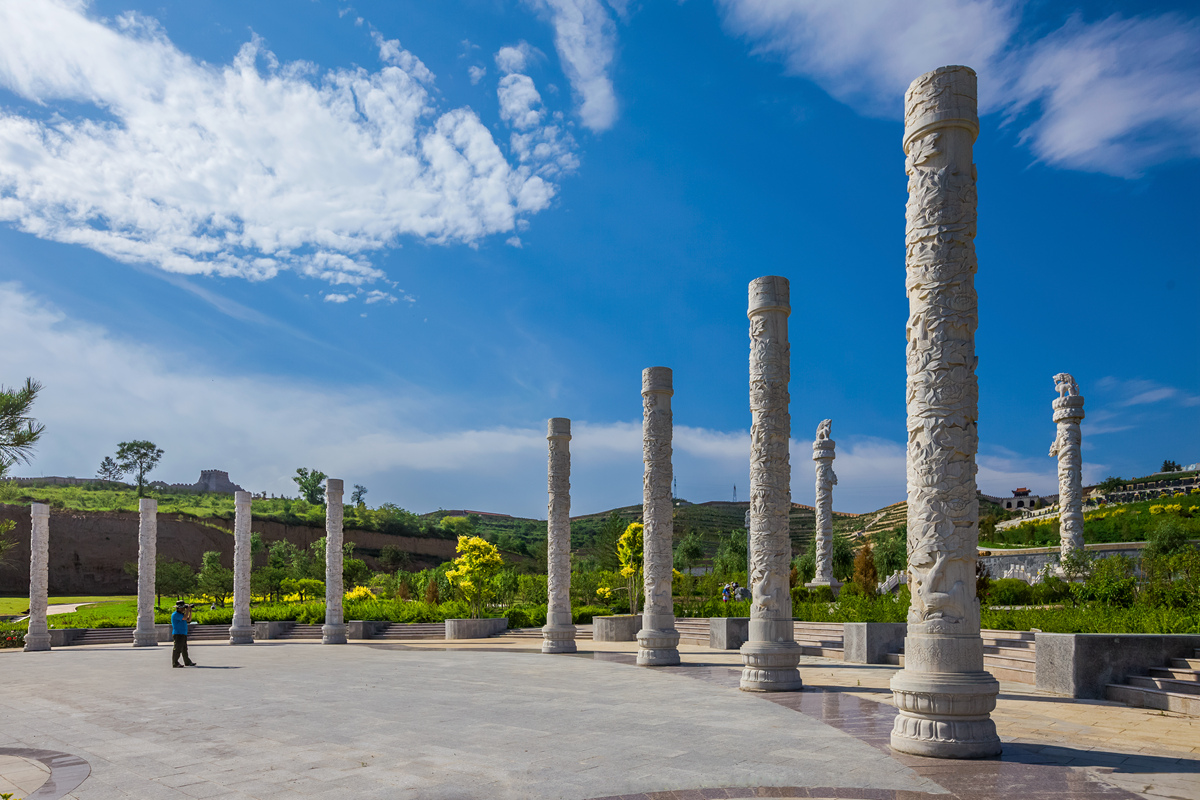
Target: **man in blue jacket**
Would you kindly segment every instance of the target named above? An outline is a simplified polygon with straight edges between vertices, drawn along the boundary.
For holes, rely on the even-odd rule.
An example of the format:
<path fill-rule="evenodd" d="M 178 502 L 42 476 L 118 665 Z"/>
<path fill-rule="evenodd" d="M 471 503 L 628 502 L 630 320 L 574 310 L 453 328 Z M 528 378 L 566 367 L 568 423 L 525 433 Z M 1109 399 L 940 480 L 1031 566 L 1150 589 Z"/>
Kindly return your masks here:
<path fill-rule="evenodd" d="M 171 626 L 174 645 L 172 655 L 172 668 L 178 668 L 185 666 L 197 666 L 189 657 L 187 646 L 187 640 L 192 614 L 192 608 L 181 600 L 177 600 L 175 611 L 171 614 Z M 181 655 L 184 662 L 182 666 L 178 661 Z"/>

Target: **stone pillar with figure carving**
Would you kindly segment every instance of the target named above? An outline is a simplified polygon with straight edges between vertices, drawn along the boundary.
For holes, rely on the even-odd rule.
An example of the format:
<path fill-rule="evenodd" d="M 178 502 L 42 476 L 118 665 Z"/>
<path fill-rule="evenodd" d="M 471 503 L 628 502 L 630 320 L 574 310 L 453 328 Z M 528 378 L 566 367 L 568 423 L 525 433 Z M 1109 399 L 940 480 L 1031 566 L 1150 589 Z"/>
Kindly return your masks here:
<path fill-rule="evenodd" d="M 648 666 L 669 666 L 681 663 L 678 648 L 679 634 L 675 627 L 673 603 L 673 577 L 672 420 L 671 399 L 673 395 L 672 370 L 666 367 L 649 367 L 642 373 L 644 478 L 643 515 L 644 528 L 643 561 L 645 599 L 641 630 L 637 636 L 639 647 L 636 664 Z"/>
<path fill-rule="evenodd" d="M 41 503 L 31 503 L 31 514 L 29 610 L 28 626 L 24 646 L 25 651 L 43 651 L 51 649 L 47 618 L 48 602 L 49 530 L 49 505 Z"/>
<path fill-rule="evenodd" d="M 142 497 L 139 501 L 139 534 L 137 618 L 133 645 L 137 647 L 157 646 L 158 640 L 154 616 L 155 608 L 157 513 L 157 500 Z"/>
<path fill-rule="evenodd" d="M 1071 374 L 1061 373 L 1054 376 L 1055 386 L 1060 395 L 1053 402 L 1053 419 L 1057 426 L 1057 435 L 1048 455 L 1058 458 L 1060 539 L 1060 557 L 1065 558 L 1073 551 L 1082 550 L 1084 546 L 1083 490 L 1082 484 L 1081 433 L 1080 423 L 1084 418 L 1084 398 L 1079 393 L 1078 387 Z"/>
<path fill-rule="evenodd" d="M 343 574 L 344 557 L 343 550 L 343 505 L 344 483 L 342 479 L 326 478 L 326 599 L 325 622 L 322 628 L 322 644 L 344 644 L 348 643 L 347 630 L 343 616 L 343 597 L 344 593 Z"/>
<path fill-rule="evenodd" d="M 234 493 L 235 505 L 234 535 L 235 539 L 234 558 L 233 616 L 230 631 L 230 644 L 254 644 L 254 630 L 250 612 L 251 542 L 251 519 L 252 496 L 250 492 L 238 491 Z"/>
<path fill-rule="evenodd" d="M 835 441 L 830 438 L 832 420 L 823 420 L 818 427 L 813 445 L 813 459 L 816 463 L 815 522 L 815 574 L 812 582 L 805 584 L 809 589 L 828 585 L 835 594 L 842 584 L 834 578 L 832 560 L 833 532 L 832 517 L 832 491 L 838 480 L 832 466 L 835 456 Z"/>
<path fill-rule="evenodd" d="M 739 688 L 746 691 L 788 691 L 803 688 L 797 665 L 802 652 L 794 637 L 789 577 L 791 556 L 789 517 L 791 508 L 789 447 L 790 437 L 789 401 L 790 359 L 787 322 L 790 313 L 789 282 L 785 277 L 767 276 L 750 282 L 748 315 L 750 323 L 749 393 L 752 418 L 750 476 L 749 582 L 752 598 L 747 640 L 740 649 L 744 665 Z"/>
<path fill-rule="evenodd" d="M 542 630 L 543 636 L 542 653 L 574 653 L 577 649 L 569 594 L 570 590 L 570 420 L 565 418 L 553 418 L 548 421 L 548 513 L 547 534 L 548 598 L 547 621 Z"/>
<path fill-rule="evenodd" d="M 973 144 L 978 132 L 976 73 L 965 66 L 948 66 L 922 75 L 909 86 L 905 98 L 904 148 L 909 192 L 906 235 L 906 286 L 910 310 L 907 326 L 907 542 L 911 597 L 905 648 L 905 668 L 890 681 L 898 713 L 890 739 L 893 750 L 926 756 L 956 758 L 987 757 L 1002 750 L 991 715 L 1000 685 L 984 668 L 979 605 L 975 590 L 978 525 L 976 474 L 978 394 L 974 337 L 978 319 L 974 277 L 977 267 L 974 245 L 977 209 Z"/>

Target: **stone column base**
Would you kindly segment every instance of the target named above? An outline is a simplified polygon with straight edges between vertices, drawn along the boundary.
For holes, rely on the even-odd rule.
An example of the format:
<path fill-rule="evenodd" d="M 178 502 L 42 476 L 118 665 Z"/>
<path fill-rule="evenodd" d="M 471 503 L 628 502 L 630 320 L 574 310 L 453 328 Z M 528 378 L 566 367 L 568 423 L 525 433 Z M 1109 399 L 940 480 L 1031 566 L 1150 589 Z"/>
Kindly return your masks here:
<path fill-rule="evenodd" d="M 574 624 L 548 624 L 542 628 L 544 640 L 541 649 L 544 654 L 561 654 L 578 652 L 575 640 L 576 630 Z"/>
<path fill-rule="evenodd" d="M 804 687 L 797 666 L 803 649 L 794 641 L 747 641 L 741 648 L 744 667 L 739 688 L 744 691 L 772 692 L 777 691 L 798 691 Z M 754 633 L 752 620 L 751 636 Z"/>
<path fill-rule="evenodd" d="M 135 630 L 133 636 L 133 647 L 156 647 L 158 644 L 158 634 L 157 629 L 152 629 L 148 631 L 142 630 Z"/>
<path fill-rule="evenodd" d="M 326 624 L 322 626 L 322 644 L 348 644 L 347 630 L 347 626 L 341 622 L 337 624 Z"/>
<path fill-rule="evenodd" d="M 638 632 L 637 639 L 639 646 L 636 663 L 643 666 L 673 666 L 681 664 L 678 650 L 679 634 L 673 627 L 673 620 L 672 627 L 666 628 L 661 627 L 645 628 Z M 649 621 L 650 615 L 646 614 L 643 618 Z"/>
<path fill-rule="evenodd" d="M 891 748 L 900 752 L 936 758 L 983 758 L 1000 755 L 1002 746 L 989 713 L 994 709 L 999 688 L 998 682 L 986 671 L 956 673 L 910 673 L 905 669 L 890 681 L 898 711 L 891 737 Z"/>
<path fill-rule="evenodd" d="M 229 643 L 233 645 L 250 644 L 254 644 L 254 632 L 255 630 L 253 626 L 248 626 L 242 627 L 232 626 L 229 630 L 230 636 Z"/>
<path fill-rule="evenodd" d="M 49 633 L 43 633 L 39 634 L 27 634 L 25 638 L 24 649 L 25 652 L 41 651 L 47 651 L 51 650 L 51 638 Z"/>

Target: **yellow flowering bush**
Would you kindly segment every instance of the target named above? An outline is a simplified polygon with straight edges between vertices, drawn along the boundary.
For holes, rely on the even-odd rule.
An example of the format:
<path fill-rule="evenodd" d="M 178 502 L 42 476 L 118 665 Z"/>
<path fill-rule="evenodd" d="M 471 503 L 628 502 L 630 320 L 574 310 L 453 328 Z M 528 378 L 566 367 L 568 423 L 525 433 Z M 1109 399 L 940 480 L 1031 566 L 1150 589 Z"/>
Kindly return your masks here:
<path fill-rule="evenodd" d="M 1149 511 L 1151 515 L 1159 515 L 1164 513 L 1164 506 L 1160 504 L 1150 506 Z"/>
<path fill-rule="evenodd" d="M 499 551 L 495 546 L 480 537 L 462 535 L 458 537 L 457 548 L 458 557 L 453 561 L 453 567 L 446 572 L 446 578 L 459 592 L 471 608 L 472 618 L 480 618 L 485 604 L 495 595 L 495 583 L 493 579 L 503 568 L 503 561 Z"/>
<path fill-rule="evenodd" d="M 1182 504 L 1171 504 L 1164 507 L 1167 512 L 1174 513 L 1182 513 Z"/>
<path fill-rule="evenodd" d="M 617 553 L 621 569 L 621 575 L 627 578 L 631 614 L 637 614 L 638 600 L 637 590 L 641 575 L 644 556 L 644 527 L 642 523 L 633 522 L 629 525 L 618 541 Z"/>
<path fill-rule="evenodd" d="M 375 600 L 375 594 L 367 586 L 359 586 L 344 594 L 345 601 L 358 601 Z"/>
<path fill-rule="evenodd" d="M 1195 495 L 1200 495 L 1200 487 L 1194 487 L 1190 490 L 1190 494 Z"/>

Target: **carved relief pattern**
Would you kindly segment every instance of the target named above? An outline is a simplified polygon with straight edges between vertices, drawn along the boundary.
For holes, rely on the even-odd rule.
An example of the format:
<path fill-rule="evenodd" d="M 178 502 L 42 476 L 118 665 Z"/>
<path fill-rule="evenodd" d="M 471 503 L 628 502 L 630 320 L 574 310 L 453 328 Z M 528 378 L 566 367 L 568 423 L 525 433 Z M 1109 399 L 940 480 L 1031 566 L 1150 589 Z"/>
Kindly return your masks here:
<path fill-rule="evenodd" d="M 343 623 L 343 482 L 338 479 L 327 479 L 326 491 L 326 604 L 325 625 L 339 625 Z"/>
<path fill-rule="evenodd" d="M 978 506 L 976 497 L 977 389 L 974 335 L 977 324 L 977 300 L 974 287 L 976 215 L 975 169 L 967 146 L 965 153 L 948 151 L 945 135 L 926 126 L 952 115 L 974 117 L 974 98 L 963 89 L 961 67 L 932 71 L 911 85 L 906 101 L 906 141 L 909 200 L 906 209 L 906 287 L 911 307 L 907 326 L 908 496 L 908 543 L 910 584 L 914 593 L 908 619 L 911 633 L 978 633 L 978 603 L 975 597 L 975 551 L 978 535 Z"/>
<path fill-rule="evenodd" d="M 251 540 L 251 495 L 248 491 L 235 492 L 235 516 L 234 533 L 235 539 L 234 562 L 234 611 L 231 627 L 237 629 L 247 629 L 251 624 L 250 606 Z"/>
<path fill-rule="evenodd" d="M 569 591 L 570 581 L 570 466 L 569 433 L 561 436 L 555 435 L 548 438 L 548 605 L 549 611 L 570 611 Z"/>
<path fill-rule="evenodd" d="M 672 425 L 671 394 L 665 391 L 649 391 L 643 388 L 644 423 L 643 427 L 644 481 L 643 519 L 644 523 L 644 569 L 645 613 L 661 615 L 673 614 L 673 586 L 672 541 L 673 537 L 672 468 Z"/>
<path fill-rule="evenodd" d="M 790 424 L 788 381 L 790 374 L 790 350 L 787 335 L 787 311 L 768 309 L 753 311 L 750 321 L 751 346 L 749 380 L 751 414 L 750 581 L 752 592 L 751 618 L 786 619 L 792 617 L 788 580 L 791 551 L 788 522 L 791 507 L 789 446 Z"/>
<path fill-rule="evenodd" d="M 1060 525 L 1060 555 L 1065 558 L 1070 551 L 1084 546 L 1082 509 L 1083 503 L 1080 423 L 1084 418 L 1084 401 L 1072 376 L 1061 372 L 1053 378 L 1060 396 L 1053 401 L 1053 419 L 1057 426 L 1057 435 L 1048 455 L 1058 458 Z"/>
<path fill-rule="evenodd" d="M 138 602 L 137 625 L 134 636 L 134 643 L 138 646 L 149 646 L 157 644 L 157 635 L 154 625 L 156 560 L 156 528 L 157 500 L 144 498 L 139 501 L 139 547 L 138 570 Z"/>
<path fill-rule="evenodd" d="M 24 647 L 26 651 L 49 650 L 50 646 L 47 615 L 48 606 L 49 528 L 49 506 L 41 503 L 31 503 L 30 575 L 30 586 L 28 627 Z"/>
<path fill-rule="evenodd" d="M 816 463 L 816 486 L 815 505 L 816 527 L 816 566 L 814 583 L 831 585 L 834 581 L 832 569 L 832 488 L 838 482 L 832 466 L 835 455 L 835 441 L 830 438 L 831 428 L 831 420 L 824 420 L 818 428 L 813 446 L 813 459 Z"/>

